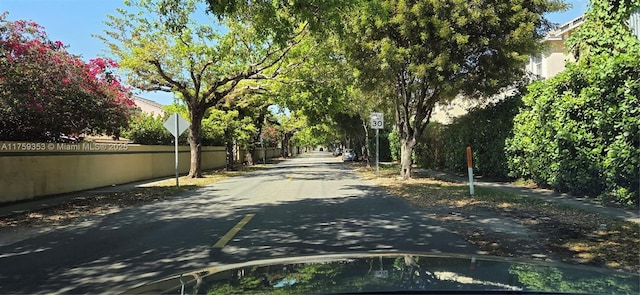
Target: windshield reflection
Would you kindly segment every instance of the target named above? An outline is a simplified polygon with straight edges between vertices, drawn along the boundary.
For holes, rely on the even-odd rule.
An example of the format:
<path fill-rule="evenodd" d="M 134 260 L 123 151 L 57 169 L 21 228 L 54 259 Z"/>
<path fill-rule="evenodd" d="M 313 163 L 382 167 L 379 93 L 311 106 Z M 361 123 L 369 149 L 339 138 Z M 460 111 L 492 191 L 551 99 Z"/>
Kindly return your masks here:
<path fill-rule="evenodd" d="M 131 294 L 150 293 L 180 293 L 183 289 L 185 294 L 245 294 L 249 293 L 272 294 L 306 294 L 356 292 L 439 291 L 526 291 L 584 293 L 631 294 L 640 287 L 638 277 L 630 274 L 605 273 L 598 269 L 582 268 L 570 268 L 545 264 L 528 264 L 484 257 L 462 257 L 428 256 L 399 254 L 372 255 L 353 258 L 331 258 L 323 259 L 316 257 L 300 259 L 300 263 L 280 263 L 270 264 L 265 262 L 219 271 L 214 268 L 209 270 L 190 274 L 131 290 Z"/>

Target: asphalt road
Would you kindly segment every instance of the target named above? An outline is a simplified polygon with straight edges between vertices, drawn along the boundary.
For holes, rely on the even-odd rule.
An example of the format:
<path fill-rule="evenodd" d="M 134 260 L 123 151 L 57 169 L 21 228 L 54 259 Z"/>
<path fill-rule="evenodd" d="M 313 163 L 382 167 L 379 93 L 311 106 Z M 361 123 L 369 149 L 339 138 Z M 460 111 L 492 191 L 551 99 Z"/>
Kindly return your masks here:
<path fill-rule="evenodd" d="M 267 169 L 232 178 L 169 200 L 127 209 L 115 214 L 89 220 L 35 237 L 0 247 L 0 294 L 33 293 L 118 293 L 135 286 L 181 272 L 228 263 L 268 258 L 310 254 L 374 251 L 406 251 L 472 253 L 476 250 L 463 239 L 439 226 L 437 222 L 427 217 L 428 212 L 414 210 L 402 199 L 388 195 L 352 173 L 348 166 L 325 152 L 314 152 L 284 162 Z"/>

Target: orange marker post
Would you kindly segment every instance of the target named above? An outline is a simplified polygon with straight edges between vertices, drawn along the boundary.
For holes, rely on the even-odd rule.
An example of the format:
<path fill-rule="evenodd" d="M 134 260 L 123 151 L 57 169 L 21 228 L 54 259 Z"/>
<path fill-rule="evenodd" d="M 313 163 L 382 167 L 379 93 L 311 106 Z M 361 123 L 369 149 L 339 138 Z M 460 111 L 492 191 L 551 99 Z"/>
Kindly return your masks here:
<path fill-rule="evenodd" d="M 467 151 L 467 155 L 468 171 L 469 179 L 470 195 L 474 195 L 473 173 L 472 156 L 472 151 L 470 146 L 468 146 L 466 150 Z"/>

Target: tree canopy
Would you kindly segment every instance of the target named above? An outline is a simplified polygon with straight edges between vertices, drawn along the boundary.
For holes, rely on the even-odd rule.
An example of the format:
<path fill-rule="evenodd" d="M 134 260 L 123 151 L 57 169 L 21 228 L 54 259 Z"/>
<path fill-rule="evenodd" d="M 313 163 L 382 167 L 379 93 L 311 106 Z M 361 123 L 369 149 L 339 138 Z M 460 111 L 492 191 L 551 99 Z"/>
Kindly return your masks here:
<path fill-rule="evenodd" d="M 563 9 L 564 3 L 555 0 L 527 1 L 496 0 L 492 1 L 434 0 L 416 0 L 410 1 L 380 0 L 362 3 L 350 18 L 348 39 L 345 43 L 351 61 L 371 87 L 392 87 L 391 91 L 379 91 L 384 99 L 392 101 L 395 109 L 396 125 L 401 142 L 401 176 L 406 179 L 411 176 L 412 152 L 418 138 L 430 120 L 432 111 L 436 103 L 449 100 L 460 94 L 472 97 L 488 96 L 497 93 L 524 75 L 524 66 L 530 54 L 535 54 L 541 50 L 540 40 L 551 25 L 544 17 L 544 13 Z"/>
<path fill-rule="evenodd" d="M 363 144 L 362 154 L 366 154 L 368 115 L 373 110 L 395 115 L 395 126 L 401 142 L 401 176 L 410 178 L 413 149 L 428 123 L 435 105 L 463 95 L 475 98 L 490 96 L 503 90 L 522 77 L 528 56 L 539 53 L 544 47 L 539 41 L 552 26 L 544 17 L 545 13 L 566 8 L 561 0 L 511 1 L 414 0 L 410 1 L 385 0 L 365 1 L 310 0 L 288 1 L 207 1 L 204 10 L 197 0 L 141 0 L 118 12 L 119 16 L 110 16 L 108 23 L 111 29 L 103 39 L 128 71 L 129 80 L 140 89 L 170 91 L 178 94 L 189 110 L 191 124 L 189 138 L 192 154 L 190 176 L 199 177 L 199 149 L 201 145 L 202 120 L 209 109 L 229 100 L 240 100 L 251 90 L 268 94 L 269 102 L 303 113 L 307 126 L 296 129 L 307 142 L 311 132 L 326 132 L 344 124 L 345 118 L 351 118 L 349 128 L 330 136 L 346 136 Z M 258 120 L 263 111 L 255 113 Z"/>
<path fill-rule="evenodd" d="M 127 2 L 129 9 L 118 9 L 118 15 L 109 17 L 108 25 L 110 29 L 102 38 L 127 71 L 127 76 L 134 87 L 146 90 L 158 90 L 176 93 L 185 103 L 190 114 L 189 141 L 191 152 L 191 163 L 189 175 L 193 177 L 200 177 L 202 119 L 208 109 L 213 107 L 237 91 L 252 88 L 246 81 L 270 79 L 278 75 L 282 69 L 288 68 L 284 58 L 291 49 L 301 42 L 308 33 L 305 24 L 296 24 L 285 40 L 275 40 L 272 34 L 262 33 L 249 23 L 238 17 L 218 17 L 205 13 L 196 0 L 181 0 L 149 1 L 143 0 L 135 3 Z"/>
<path fill-rule="evenodd" d="M 320 39 L 332 34 L 341 34 L 344 29 L 343 25 L 344 11 L 352 7 L 357 7 L 361 1 L 357 0 L 296 0 L 292 1 L 250 0 L 230 0 L 226 1 L 212 0 L 206 0 L 210 12 L 222 19 L 230 17 L 240 19 L 247 23 L 251 23 L 259 35 L 270 35 L 278 42 L 287 42 L 290 35 L 295 33 L 295 28 L 300 24 L 306 24 L 311 32 Z"/>

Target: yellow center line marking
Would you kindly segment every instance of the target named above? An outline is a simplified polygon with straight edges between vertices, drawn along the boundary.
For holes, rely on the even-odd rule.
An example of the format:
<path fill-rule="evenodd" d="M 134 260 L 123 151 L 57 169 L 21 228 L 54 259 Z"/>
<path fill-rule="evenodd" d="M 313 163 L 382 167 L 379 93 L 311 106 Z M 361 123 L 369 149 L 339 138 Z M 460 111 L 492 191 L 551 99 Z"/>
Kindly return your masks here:
<path fill-rule="evenodd" d="M 254 214 L 247 214 L 243 219 L 230 230 L 221 238 L 217 242 L 213 247 L 216 248 L 223 248 L 241 229 L 256 215 Z"/>
<path fill-rule="evenodd" d="M 289 176 L 288 179 L 288 181 L 292 181 L 292 180 L 294 177 L 293 176 Z"/>

